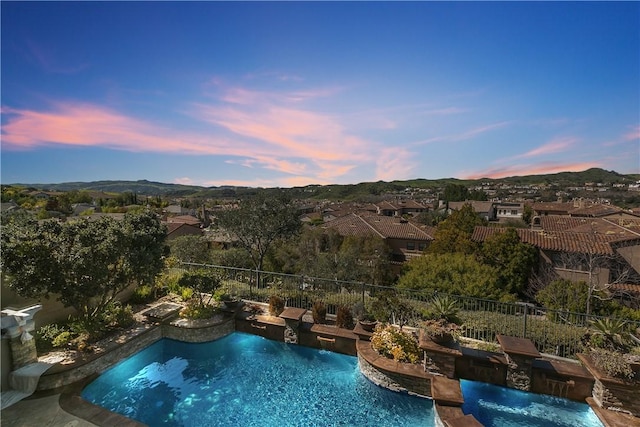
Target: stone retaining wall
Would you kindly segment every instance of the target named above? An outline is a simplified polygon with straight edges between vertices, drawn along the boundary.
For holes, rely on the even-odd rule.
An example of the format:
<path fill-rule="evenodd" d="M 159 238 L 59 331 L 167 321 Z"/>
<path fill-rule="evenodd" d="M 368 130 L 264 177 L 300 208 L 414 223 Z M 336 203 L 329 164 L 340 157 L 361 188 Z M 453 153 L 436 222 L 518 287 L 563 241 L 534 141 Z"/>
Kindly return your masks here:
<path fill-rule="evenodd" d="M 88 360 L 81 360 L 69 365 L 56 365 L 51 368 L 41 376 L 37 387 L 37 391 L 57 389 L 81 380 L 91 375 L 103 372 L 116 363 L 147 347 L 162 338 L 162 331 L 160 327 L 152 327 L 137 335 L 125 343 L 120 343 L 113 348 L 101 354 L 94 356 Z"/>
<path fill-rule="evenodd" d="M 181 319 L 162 325 L 162 334 L 163 338 L 168 338 L 180 341 L 192 343 L 202 343 L 216 340 L 230 334 L 235 331 L 235 320 L 232 318 L 216 319 L 201 321 L 197 321 Z"/>
<path fill-rule="evenodd" d="M 198 343 L 212 341 L 232 333 L 235 329 L 235 321 L 233 317 L 227 317 L 204 321 L 189 321 L 182 319 L 166 324 L 146 325 L 140 327 L 125 338 L 115 339 L 111 346 L 100 353 L 91 355 L 84 359 L 78 359 L 73 363 L 66 365 L 56 364 L 41 376 L 37 387 L 38 391 L 58 389 L 96 374 L 100 374 L 118 362 L 130 356 L 163 338 L 168 338 L 186 342 Z"/>
<path fill-rule="evenodd" d="M 360 371 L 374 383 L 383 387 L 396 391 L 406 392 L 423 397 L 431 397 L 431 375 L 423 370 L 425 369 L 420 365 L 397 362 L 380 355 L 372 349 L 370 341 L 358 341 L 356 344 L 357 348 Z"/>

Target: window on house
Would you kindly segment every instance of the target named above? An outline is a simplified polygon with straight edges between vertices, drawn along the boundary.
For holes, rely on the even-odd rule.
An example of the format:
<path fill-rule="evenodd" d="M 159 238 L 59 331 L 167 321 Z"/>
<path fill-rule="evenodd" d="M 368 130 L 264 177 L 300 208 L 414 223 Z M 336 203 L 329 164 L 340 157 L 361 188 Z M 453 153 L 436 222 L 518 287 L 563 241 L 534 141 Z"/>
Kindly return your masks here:
<path fill-rule="evenodd" d="M 424 251 L 426 248 L 426 243 L 419 243 L 418 248 L 419 251 Z"/>
<path fill-rule="evenodd" d="M 415 242 L 407 242 L 407 246 L 406 244 L 407 250 L 415 250 Z"/>
<path fill-rule="evenodd" d="M 517 215 L 518 213 L 518 211 L 516 210 L 511 210 L 511 215 Z"/>

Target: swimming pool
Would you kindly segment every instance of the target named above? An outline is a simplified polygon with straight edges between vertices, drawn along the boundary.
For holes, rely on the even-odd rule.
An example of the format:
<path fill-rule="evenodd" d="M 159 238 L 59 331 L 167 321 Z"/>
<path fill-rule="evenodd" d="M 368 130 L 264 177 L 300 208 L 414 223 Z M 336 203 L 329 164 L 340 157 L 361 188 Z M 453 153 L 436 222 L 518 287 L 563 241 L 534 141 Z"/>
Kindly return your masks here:
<path fill-rule="evenodd" d="M 470 413 L 486 427 L 550 427 L 603 427 L 602 423 L 587 404 L 546 395 L 535 394 L 475 381 L 459 380 L 465 401 L 462 412 Z"/>
<path fill-rule="evenodd" d="M 268 340 L 261 337 L 237 332 L 216 341 L 199 344 L 184 343 L 165 338 L 109 369 L 84 389 L 81 395 L 85 400 L 149 425 L 186 426 L 298 426 L 302 425 L 387 426 L 432 426 L 434 417 L 432 401 L 426 399 L 390 391 L 374 385 L 360 373 L 356 357 Z"/>
<path fill-rule="evenodd" d="M 360 373 L 356 357 L 268 340 L 258 336 L 236 332 L 217 341 L 195 344 L 163 339 L 110 368 L 83 390 L 82 397 L 90 402 L 152 426 L 310 426 L 342 425 L 347 426 L 434 426 L 433 401 L 401 393 L 393 392 L 375 385 Z M 602 425 L 587 404 L 470 381 L 460 380 L 465 402 L 463 412 L 472 414 L 487 427 L 563 427 L 567 426 L 598 427 Z"/>

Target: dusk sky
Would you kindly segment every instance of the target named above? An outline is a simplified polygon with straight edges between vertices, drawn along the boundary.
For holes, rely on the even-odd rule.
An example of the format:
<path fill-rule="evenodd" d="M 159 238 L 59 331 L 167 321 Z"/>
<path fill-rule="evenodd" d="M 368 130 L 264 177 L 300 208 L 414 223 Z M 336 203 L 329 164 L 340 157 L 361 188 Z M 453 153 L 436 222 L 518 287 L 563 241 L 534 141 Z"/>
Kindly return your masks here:
<path fill-rule="evenodd" d="M 1 183 L 53 183 L 102 180 L 147 180 L 209 186 L 291 187 L 312 184 L 344 184 L 385 180 L 499 177 L 584 170 L 596 166 L 622 173 L 640 173 L 640 2 L 345 2 L 67 2 L 1 2 Z"/>

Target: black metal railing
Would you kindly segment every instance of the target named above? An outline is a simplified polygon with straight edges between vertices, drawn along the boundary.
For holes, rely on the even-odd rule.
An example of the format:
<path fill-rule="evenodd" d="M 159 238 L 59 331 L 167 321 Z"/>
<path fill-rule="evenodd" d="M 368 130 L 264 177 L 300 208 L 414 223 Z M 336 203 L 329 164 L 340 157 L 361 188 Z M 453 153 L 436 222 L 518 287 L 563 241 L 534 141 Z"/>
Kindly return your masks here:
<path fill-rule="evenodd" d="M 338 306 L 354 307 L 356 303 L 361 303 L 363 307 L 371 308 L 379 297 L 393 295 L 395 304 L 388 307 L 387 318 L 392 321 L 402 318 L 402 323 L 411 326 L 419 326 L 430 301 L 437 295 L 447 294 L 380 286 L 360 282 L 344 281 L 300 275 L 295 275 L 207 264 L 183 263 L 182 270 L 203 269 L 214 270 L 220 277 L 225 292 L 244 299 L 259 302 L 267 302 L 272 294 L 285 299 L 286 306 L 310 309 L 315 301 L 323 301 L 329 314 L 335 314 Z M 489 342 L 497 342 L 496 335 L 507 335 L 531 339 L 540 352 L 564 357 L 575 358 L 575 354 L 583 350 L 585 337 L 588 332 L 591 321 L 596 320 L 598 316 L 547 309 L 523 302 L 511 303 L 452 295 L 447 295 L 456 300 L 463 326 L 463 337 Z M 628 320 L 627 325 L 633 330 L 640 327 L 640 322 Z"/>

